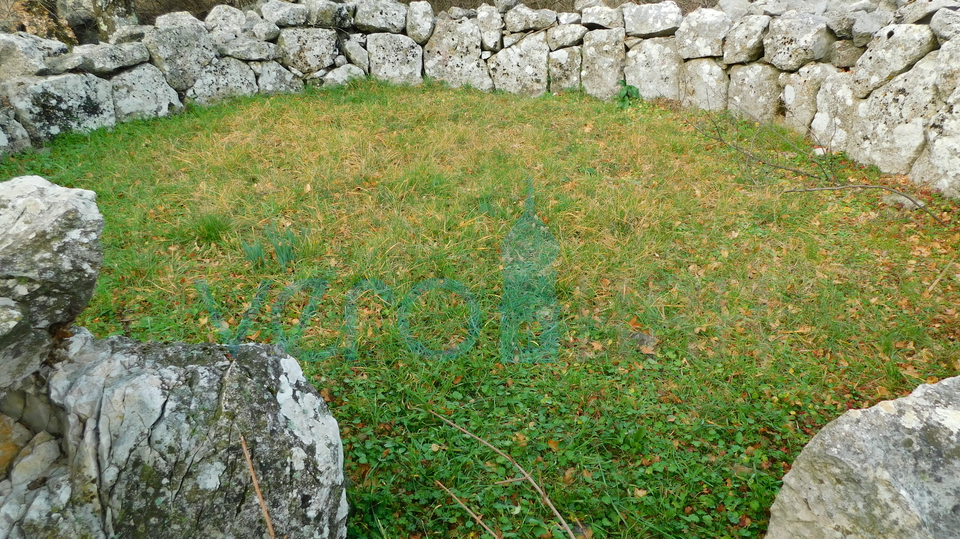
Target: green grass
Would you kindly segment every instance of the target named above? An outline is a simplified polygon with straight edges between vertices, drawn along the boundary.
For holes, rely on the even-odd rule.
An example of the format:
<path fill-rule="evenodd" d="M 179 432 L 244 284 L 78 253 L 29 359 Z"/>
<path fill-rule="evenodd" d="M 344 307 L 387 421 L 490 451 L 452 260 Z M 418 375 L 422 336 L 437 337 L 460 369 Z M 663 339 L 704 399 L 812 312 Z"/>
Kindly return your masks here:
<path fill-rule="evenodd" d="M 79 322 L 101 336 L 122 334 L 141 339 L 215 341 L 239 326 L 262 281 L 273 281 L 247 331 L 248 340 L 277 341 L 276 321 L 293 336 L 310 296 L 287 286 L 311 277 L 328 284 L 297 345 L 304 351 L 332 351 L 304 368 L 339 420 L 345 449 L 351 537 L 397 538 L 480 537 L 482 531 L 434 482 L 448 486 L 505 537 L 560 537 L 555 519 L 504 460 L 425 412 L 440 412 L 512 455 L 538 479 L 568 522 L 578 521 L 597 538 L 761 537 L 784 472 L 813 433 L 845 410 L 909 392 L 919 383 L 957 374 L 960 332 L 956 228 L 941 227 L 922 213 L 905 213 L 880 205 L 880 190 L 783 194 L 783 189 L 821 185 L 777 170 L 745 166 L 741 155 L 698 135 L 685 121 L 704 122 L 707 116 L 639 102 L 625 110 L 575 94 L 528 99 L 427 85 L 411 89 L 365 83 L 338 90 L 235 101 L 166 120 L 125 124 L 112 131 L 61 137 L 47 150 L 0 161 L 0 178 L 37 173 L 59 184 L 95 190 L 105 219 L 105 260 L 96 295 Z M 535 364 L 499 362 L 500 243 L 524 210 L 527 176 L 534 179 L 538 212 L 560 244 L 556 289 L 561 308 L 561 345 L 557 362 Z M 481 315 L 477 344 L 461 357 L 437 362 L 411 354 L 397 328 L 397 302 L 428 278 L 457 279 L 473 294 Z M 430 349 L 450 349 L 469 339 L 469 304 L 451 291 L 431 290 L 407 307 L 410 334 Z M 809 145 L 779 130 L 716 116 L 719 125 L 766 156 L 808 166 Z M 875 183 L 913 192 L 946 220 L 956 205 L 911 187 L 904 178 L 886 177 L 838 159 L 840 182 Z M 194 283 L 203 279 L 222 309 L 222 325 L 207 311 Z M 356 292 L 353 304 L 345 300 L 355 282 L 381 280 L 393 293 Z M 344 310 L 351 306 L 360 324 L 355 334 L 343 331 Z M 289 300 L 279 313 L 270 310 L 286 288 Z M 655 348 L 638 340 L 641 331 L 659 339 Z M 356 359 L 346 360 L 347 334 L 355 345 Z"/>

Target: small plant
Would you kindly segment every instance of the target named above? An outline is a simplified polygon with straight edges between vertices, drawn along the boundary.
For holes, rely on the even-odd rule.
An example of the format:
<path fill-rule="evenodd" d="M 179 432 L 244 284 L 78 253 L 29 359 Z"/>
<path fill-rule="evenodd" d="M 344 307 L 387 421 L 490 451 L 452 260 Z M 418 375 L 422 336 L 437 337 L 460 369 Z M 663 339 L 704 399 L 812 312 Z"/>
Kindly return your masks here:
<path fill-rule="evenodd" d="M 266 233 L 267 237 L 274 249 L 277 261 L 283 270 L 286 270 L 287 266 L 295 261 L 294 244 L 296 240 L 295 234 L 288 228 L 282 232 L 279 231 L 272 225 L 267 228 Z"/>
<path fill-rule="evenodd" d="M 199 244 L 216 244 L 220 242 L 224 236 L 232 227 L 232 222 L 230 218 L 221 214 L 207 213 L 203 213 L 193 219 L 185 226 L 180 231 L 179 236 L 182 241 L 195 241 Z"/>
<path fill-rule="evenodd" d="M 246 258 L 255 268 L 260 269 L 264 267 L 266 263 L 267 257 L 265 249 L 262 243 L 258 242 L 251 244 L 242 241 L 242 248 Z"/>
<path fill-rule="evenodd" d="M 632 104 L 632 100 L 640 99 L 640 94 L 638 89 L 634 86 L 627 84 L 625 80 L 620 80 L 619 83 L 621 87 L 615 99 L 616 105 L 621 109 L 626 109 Z"/>

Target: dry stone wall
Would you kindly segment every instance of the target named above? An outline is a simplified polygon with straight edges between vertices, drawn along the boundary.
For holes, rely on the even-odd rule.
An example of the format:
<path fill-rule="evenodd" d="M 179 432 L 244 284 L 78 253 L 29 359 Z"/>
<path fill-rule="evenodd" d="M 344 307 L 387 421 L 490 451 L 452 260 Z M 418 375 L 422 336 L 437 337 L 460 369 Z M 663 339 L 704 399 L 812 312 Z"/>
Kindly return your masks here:
<path fill-rule="evenodd" d="M 120 26 L 105 43 L 67 48 L 64 44 L 25 34 L 0 34 L 0 154 L 20 151 L 67 130 L 87 131 L 134 119 L 166 116 L 181 111 L 184 102 L 207 104 L 235 96 L 300 91 L 304 85 L 338 85 L 366 76 L 400 84 L 420 84 L 425 76 L 450 84 L 531 96 L 578 89 L 603 100 L 616 95 L 621 79 L 638 88 L 644 99 L 665 98 L 703 109 L 724 110 L 765 121 L 779 121 L 814 138 L 819 144 L 890 173 L 909 174 L 914 181 L 960 199 L 960 0 L 870 0 L 822 2 L 807 0 L 723 0 L 713 9 L 702 8 L 684 16 L 674 1 L 608 7 L 598 0 L 578 2 L 578 13 L 560 13 L 503 0 L 471 10 L 457 8 L 435 15 L 429 2 L 415 1 L 407 5 L 388 0 L 301 0 L 301 4 L 270 0 L 249 11 L 217 5 L 203 22 L 184 12 L 159 16 L 155 26 Z"/>

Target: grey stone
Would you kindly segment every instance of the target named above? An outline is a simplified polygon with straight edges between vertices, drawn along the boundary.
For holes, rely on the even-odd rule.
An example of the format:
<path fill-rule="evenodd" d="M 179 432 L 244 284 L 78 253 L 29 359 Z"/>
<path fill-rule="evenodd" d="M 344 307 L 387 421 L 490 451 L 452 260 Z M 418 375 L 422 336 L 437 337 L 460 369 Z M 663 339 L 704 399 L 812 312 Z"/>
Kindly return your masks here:
<path fill-rule="evenodd" d="M 357 0 L 356 5 L 356 12 L 354 18 L 354 24 L 361 31 L 372 33 L 378 32 L 401 33 L 406 28 L 407 6 L 391 0 Z"/>
<path fill-rule="evenodd" d="M 204 23 L 195 17 L 191 13 L 184 11 L 180 11 L 165 14 L 158 16 L 154 26 L 157 28 L 175 28 L 184 26 L 197 28 L 206 31 L 206 27 Z"/>
<path fill-rule="evenodd" d="M 407 36 L 385 33 L 378 33 L 367 36 L 367 48 L 370 65 L 370 75 L 378 79 L 387 81 L 396 84 L 407 84 L 416 85 L 422 83 L 423 55 L 423 50 L 417 43 Z"/>
<path fill-rule="evenodd" d="M 191 89 L 186 94 L 187 99 L 203 105 L 209 105 L 233 97 L 254 95 L 258 89 L 256 77 L 250 67 L 243 62 L 234 58 L 226 57 L 208 65 L 200 75 Z"/>
<path fill-rule="evenodd" d="M 585 8 L 581 14 L 581 24 L 590 29 L 605 29 L 620 28 L 624 27 L 624 18 L 620 8 L 613 8 L 602 5 Z"/>
<path fill-rule="evenodd" d="M 546 40 L 551 51 L 572 46 L 582 43 L 582 39 L 587 32 L 587 27 L 577 24 L 567 24 L 549 28 L 546 33 Z"/>
<path fill-rule="evenodd" d="M 246 21 L 246 16 L 243 11 L 231 6 L 221 4 L 213 7 L 204 20 L 204 24 L 214 41 L 219 43 L 230 41 L 239 37 L 243 32 Z"/>
<path fill-rule="evenodd" d="M 840 72 L 827 76 L 823 81 L 817 96 L 817 111 L 810 126 L 810 132 L 819 146 L 828 148 L 833 152 L 843 152 L 847 150 L 860 101 L 854 94 L 853 85 L 853 74 L 849 72 Z"/>
<path fill-rule="evenodd" d="M 308 11 L 306 23 L 311 26 L 327 28 L 339 28 L 344 29 L 352 27 L 354 23 L 353 5 L 334 2 L 330 0 L 304 0 L 303 5 L 307 7 Z"/>
<path fill-rule="evenodd" d="M 680 7 L 671 0 L 663 2 L 637 5 L 632 3 L 623 4 L 621 8 L 626 35 L 645 38 L 673 35 L 681 25 L 683 17 Z"/>
<path fill-rule="evenodd" d="M 956 11 L 947 9 L 942 9 L 934 15 L 929 25 L 941 44 L 951 40 L 954 40 L 960 37 L 960 11 Z"/>
<path fill-rule="evenodd" d="M 281 51 L 282 64 L 289 68 L 294 68 L 302 73 L 310 74 L 333 65 L 334 60 L 339 53 L 337 45 L 337 32 L 331 29 L 315 28 L 286 28 L 281 31 L 277 43 Z"/>
<path fill-rule="evenodd" d="M 466 18 L 476 18 L 476 10 L 470 9 L 466 9 L 455 6 L 448 9 L 448 14 L 451 19 L 456 20 Z"/>
<path fill-rule="evenodd" d="M 89 45 L 82 45 L 75 47 L 73 53 L 81 58 L 81 68 L 86 71 L 98 75 L 105 75 L 110 74 L 122 68 L 136 65 L 148 61 L 151 55 L 143 43 L 135 42 L 118 45 L 105 44 Z"/>
<path fill-rule="evenodd" d="M 78 54 L 70 53 L 59 56 L 51 57 L 47 57 L 43 60 L 45 67 L 35 73 L 40 76 L 58 75 L 63 73 L 81 71 L 81 66 L 83 62 L 84 58 Z"/>
<path fill-rule="evenodd" d="M 118 122 L 167 116 L 178 113 L 184 109 L 176 91 L 168 85 L 165 78 L 160 70 L 151 64 L 142 64 L 114 76 L 110 81 L 112 86 L 115 114 Z"/>
<path fill-rule="evenodd" d="M 853 26 L 857 17 L 851 12 L 843 10 L 833 10 L 827 12 L 823 15 L 826 20 L 829 29 L 834 32 L 834 35 L 841 40 L 848 40 L 853 38 Z"/>
<path fill-rule="evenodd" d="M 660 38 L 646 39 L 627 53 L 624 71 L 626 83 L 637 88 L 644 99 L 650 100 L 658 98 L 664 98 L 679 101 L 683 95 L 681 91 L 684 77 L 684 61 L 677 50 L 675 39 L 668 37 Z"/>
<path fill-rule="evenodd" d="M 520 4 L 520 0 L 494 0 L 494 5 L 498 10 L 499 12 L 503 14 L 509 11 L 515 7 Z"/>
<path fill-rule="evenodd" d="M 929 24 L 935 13 L 943 9 L 954 10 L 960 8 L 960 4 L 955 0 L 921 0 L 908 3 L 899 8 L 894 14 L 893 22 L 899 24 Z"/>
<path fill-rule="evenodd" d="M 764 51 L 763 40 L 770 22 L 770 17 L 763 15 L 751 15 L 740 18 L 726 35 L 723 47 L 723 62 L 727 64 L 747 63 L 756 61 L 763 57 Z"/>
<path fill-rule="evenodd" d="M 10 466 L 17 455 L 30 441 L 35 436 L 30 430 L 18 423 L 16 419 L 5 415 L 0 415 L 0 476 L 7 477 Z M 7 495 L 0 489 L 0 500 Z M 8 400 L 10 395 L 4 401 Z"/>
<path fill-rule="evenodd" d="M 189 24 L 180 26 L 150 28 L 145 34 L 143 41 L 150 53 L 152 63 L 162 71 L 169 85 L 179 91 L 185 91 L 193 85 L 202 70 L 217 57 L 216 47 L 202 23 L 197 21 L 198 25 Z"/>
<path fill-rule="evenodd" d="M 574 9 L 579 12 L 581 12 L 585 9 L 596 6 L 600 5 L 604 5 L 604 0 L 574 0 Z"/>
<path fill-rule="evenodd" d="M 533 97 L 541 95 L 547 91 L 548 85 L 548 59 L 549 51 L 544 32 L 538 32 L 529 35 L 512 46 L 503 49 L 488 60 L 488 68 L 496 89 L 515 94 Z"/>
<path fill-rule="evenodd" d="M 759 10 L 755 4 L 753 4 L 748 0 L 720 0 L 715 7 L 726 13 L 732 20 L 736 20 L 748 15 L 758 15 L 762 14 L 762 10 Z"/>
<path fill-rule="evenodd" d="M 73 131 L 87 132 L 104 127 L 114 127 L 115 119 L 111 86 L 109 82 L 90 74 L 65 74 L 46 78 L 25 77 L 8 80 L 0 84 L 0 93 L 6 94 L 15 112 L 17 120 L 36 141 L 45 140 L 61 133 Z"/>
<path fill-rule="evenodd" d="M 733 66 L 729 72 L 728 102 L 727 107 L 733 115 L 745 117 L 761 122 L 771 122 L 779 114 L 781 89 L 779 83 L 780 72 L 770 65 L 759 63 Z"/>
<path fill-rule="evenodd" d="M 44 61 L 45 56 L 57 54 L 50 54 L 37 42 L 38 38 L 32 39 L 24 35 L 0 33 L 0 81 L 15 77 L 34 75 L 46 67 Z M 60 44 L 62 48 L 59 53 L 64 55 L 67 51 L 66 45 Z"/>
<path fill-rule="evenodd" d="M 17 153 L 31 147 L 29 135 L 22 125 L 16 121 L 13 109 L 0 109 L 0 157 L 5 155 Z"/>
<path fill-rule="evenodd" d="M 718 57 L 723 55 L 723 39 L 732 26 L 731 18 L 721 11 L 704 8 L 699 8 L 693 12 L 687 15 L 676 32 L 676 39 L 678 51 L 683 58 L 688 59 L 707 57 Z"/>
<path fill-rule="evenodd" d="M 21 451 L 13 462 L 9 474 L 9 478 L 13 486 L 25 485 L 45 476 L 48 469 L 61 455 L 58 440 L 48 432 L 40 432 L 32 438 Z"/>
<path fill-rule="evenodd" d="M 310 9 L 306 5 L 300 4 L 295 4 L 278 0 L 270 0 L 259 6 L 260 13 L 264 20 L 276 24 L 279 28 L 299 26 L 307 22 Z"/>
<path fill-rule="evenodd" d="M 339 68 L 349 64 L 350 63 L 346 56 L 342 54 L 336 57 L 334 63 L 335 67 Z"/>
<path fill-rule="evenodd" d="M 556 22 L 556 12 L 547 9 L 533 10 L 522 4 L 520 4 L 506 13 L 504 20 L 505 22 L 506 31 L 513 33 L 535 30 L 540 30 L 548 27 Z"/>
<path fill-rule="evenodd" d="M 274 44 L 244 36 L 228 42 L 218 45 L 217 49 L 221 56 L 230 57 L 246 61 L 268 61 L 278 59 L 281 55 L 280 48 Z"/>
<path fill-rule="evenodd" d="M 685 63 L 684 68 L 683 84 L 681 102 L 685 106 L 696 107 L 705 110 L 711 110 L 718 111 L 723 110 L 727 107 L 729 78 L 722 65 L 714 59 L 703 58 L 689 61 Z"/>
<path fill-rule="evenodd" d="M 24 408 L 19 421 L 27 427 L 33 432 L 50 432 L 48 428 L 54 413 L 47 397 L 43 394 L 38 395 L 27 391 L 24 395 Z"/>
<path fill-rule="evenodd" d="M 955 199 L 960 198 L 960 89 L 957 89 L 935 115 L 929 120 L 925 134 L 927 145 L 915 163 L 910 173 L 911 180 L 915 183 L 929 186 L 941 192 L 946 196 Z"/>
<path fill-rule="evenodd" d="M 562 12 L 557 14 L 557 20 L 558 24 L 580 24 L 582 18 L 579 13 L 574 13 Z"/>
<path fill-rule="evenodd" d="M 589 31 L 583 38 L 581 82 L 584 92 L 588 95 L 601 99 L 610 99 L 619 92 L 619 81 L 624 80 L 623 69 L 625 58 L 625 49 L 624 45 L 625 33 L 623 28 Z"/>
<path fill-rule="evenodd" d="M 369 72 L 369 57 L 365 48 L 366 38 L 364 34 L 350 34 L 346 37 L 341 39 L 340 43 L 340 47 L 349 61 L 353 64 L 361 68 L 365 73 Z"/>
<path fill-rule="evenodd" d="M 252 62 L 249 64 L 257 77 L 257 81 L 258 93 L 265 94 L 290 93 L 297 93 L 303 90 L 304 83 L 296 76 L 277 62 Z"/>
<path fill-rule="evenodd" d="M 960 40 L 953 40 L 944 43 L 940 49 L 937 57 L 938 65 L 936 69 L 937 73 L 937 79 L 936 84 L 939 98 L 945 102 L 949 98 L 960 84 Z"/>
<path fill-rule="evenodd" d="M 454 88 L 466 85 L 485 91 L 491 91 L 494 86 L 486 65 L 480 58 L 481 46 L 481 30 L 475 19 L 460 19 L 458 20 L 439 20 L 429 41 L 423 50 L 424 71 L 427 76 L 443 81 Z"/>
<path fill-rule="evenodd" d="M 860 12 L 856 13 L 856 18 L 851 30 L 854 43 L 855 46 L 862 47 L 867 46 L 875 33 L 892 22 L 893 17 L 891 13 L 879 10 L 870 13 L 864 12 Z"/>
<path fill-rule="evenodd" d="M 344 85 L 354 80 L 363 79 L 366 75 L 364 71 L 358 66 L 351 64 L 347 64 L 332 70 L 323 77 L 324 85 L 333 87 Z"/>
<path fill-rule="evenodd" d="M 813 119 L 817 112 L 817 96 L 823 81 L 829 76 L 838 72 L 836 68 L 828 64 L 820 63 L 813 63 L 805 66 L 796 72 L 783 73 L 781 77 L 782 89 L 781 99 L 784 107 L 784 122 L 786 126 L 797 132 L 806 135 Z"/>
<path fill-rule="evenodd" d="M 808 63 L 822 59 L 828 54 L 835 39 L 828 28 L 824 18 L 813 15 L 792 12 L 770 22 L 768 31 L 763 40 L 765 55 L 765 61 L 784 71 L 795 71 Z"/>
<path fill-rule="evenodd" d="M 423 45 L 429 40 L 432 35 L 436 20 L 433 9 L 429 2 L 425 1 L 414 1 L 409 4 L 406 26 L 407 35 L 413 39 L 418 44 Z"/>
<path fill-rule="evenodd" d="M 549 91 L 555 93 L 567 90 L 579 90 L 581 85 L 580 80 L 580 75 L 582 63 L 582 47 L 577 46 L 559 49 L 549 53 L 548 58 Z"/>
<path fill-rule="evenodd" d="M 253 25 L 251 32 L 256 39 L 263 41 L 272 41 L 278 39 L 281 33 L 280 29 L 276 24 L 266 21 L 260 21 Z"/>
<path fill-rule="evenodd" d="M 922 25 L 890 25 L 880 31 L 857 62 L 854 69 L 854 93 L 859 98 L 865 97 L 873 90 L 889 81 L 895 76 L 908 70 L 916 62 L 937 47 L 937 41 L 929 27 Z"/>
<path fill-rule="evenodd" d="M 153 28 L 152 26 L 138 25 L 131 25 L 127 26 L 119 26 L 109 37 L 108 42 L 111 44 L 121 44 L 142 41 L 145 36 L 147 31 Z"/>
<path fill-rule="evenodd" d="M 528 32 L 522 32 L 518 33 L 505 33 L 502 38 L 502 48 L 507 48 L 512 46 L 517 43 L 525 37 L 531 33 Z"/>
<path fill-rule="evenodd" d="M 849 40 L 835 41 L 830 52 L 825 59 L 834 66 L 840 68 L 849 68 L 853 67 L 866 50 L 865 48 L 857 47 Z"/>
<path fill-rule="evenodd" d="M 481 46 L 482 50 L 496 52 L 502 48 L 502 35 L 504 28 L 504 23 L 503 18 L 499 11 L 495 7 L 484 4 L 477 8 L 477 17 L 476 21 L 479 26 L 481 34 Z"/>
<path fill-rule="evenodd" d="M 877 165 L 884 173 L 907 174 L 923 148 L 925 141 L 924 129 L 925 119 L 931 117 L 937 110 L 938 105 L 936 85 L 938 51 L 933 51 L 916 64 L 911 70 L 896 77 L 890 82 L 871 93 L 870 97 L 859 104 L 847 152 L 852 158 L 864 164 Z"/>
<path fill-rule="evenodd" d="M 951 509 L 956 506 L 956 493 L 960 488 L 960 458 L 954 449 L 960 445 L 960 428 L 956 419 L 960 414 L 960 379 L 952 378 L 931 385 L 923 384 L 907 397 L 880 403 L 866 410 L 851 410 L 827 425 L 811 440 L 795 460 L 771 509 L 768 539 L 786 539 L 846 537 L 852 539 L 883 537 L 914 538 L 952 537 L 960 527 L 960 515 Z"/>

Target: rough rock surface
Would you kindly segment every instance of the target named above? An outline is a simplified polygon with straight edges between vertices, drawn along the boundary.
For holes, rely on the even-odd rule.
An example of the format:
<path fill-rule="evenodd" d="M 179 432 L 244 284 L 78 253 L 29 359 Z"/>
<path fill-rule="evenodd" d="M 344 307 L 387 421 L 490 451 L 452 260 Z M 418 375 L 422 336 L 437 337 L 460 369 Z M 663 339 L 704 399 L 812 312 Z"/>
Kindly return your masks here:
<path fill-rule="evenodd" d="M 221 56 L 230 57 L 246 61 L 268 61 L 277 59 L 281 57 L 281 51 L 279 47 L 272 43 L 255 39 L 247 36 L 244 36 L 219 45 L 217 48 Z"/>
<path fill-rule="evenodd" d="M 738 20 L 727 34 L 724 41 L 723 50 L 723 60 L 725 64 L 747 63 L 756 61 L 763 57 L 764 53 L 763 40 L 771 19 L 767 16 L 761 15 L 745 16 Z"/>
<path fill-rule="evenodd" d="M 479 26 L 481 33 L 481 47 L 483 50 L 495 52 L 499 51 L 502 46 L 502 35 L 505 24 L 502 16 L 496 8 L 487 4 L 483 4 L 477 8 L 477 14 L 476 21 Z"/>
<path fill-rule="evenodd" d="M 624 69 L 626 83 L 637 88 L 644 99 L 666 98 L 673 100 L 680 100 L 682 95 L 681 91 L 684 75 L 684 62 L 677 50 L 674 38 L 654 38 L 644 40 L 628 52 Z"/>
<path fill-rule="evenodd" d="M 581 81 L 584 93 L 600 99 L 609 99 L 616 95 L 620 89 L 619 81 L 624 79 L 623 68 L 625 60 L 625 50 L 624 46 L 625 32 L 623 28 L 590 31 L 584 36 Z"/>
<path fill-rule="evenodd" d="M 187 99 L 203 105 L 209 105 L 231 97 L 246 96 L 256 94 L 258 87 L 255 74 L 247 64 L 234 58 L 226 57 L 208 65 L 198 78 L 195 84 L 186 94 Z"/>
<path fill-rule="evenodd" d="M 582 39 L 587 32 L 587 28 L 579 24 L 566 24 L 553 27 L 547 30 L 546 37 L 548 45 L 552 51 L 562 48 L 568 47 L 582 43 Z"/>
<path fill-rule="evenodd" d="M 827 26 L 826 19 L 813 15 L 798 13 L 789 13 L 784 16 L 771 21 L 766 35 L 763 40 L 766 61 L 784 71 L 795 71 L 807 63 L 822 59 L 828 54 L 835 39 Z"/>
<path fill-rule="evenodd" d="M 781 99 L 784 109 L 784 122 L 786 126 L 802 134 L 806 134 L 817 111 L 817 96 L 823 81 L 830 75 L 837 73 L 837 69 L 828 64 L 820 63 L 813 63 L 805 66 L 797 72 L 781 74 L 782 90 Z"/>
<path fill-rule="evenodd" d="M 732 21 L 724 12 L 712 9 L 699 8 L 693 12 L 687 15 L 676 32 L 677 48 L 682 57 L 686 59 L 692 59 L 706 57 L 718 57 L 723 55 L 723 38 L 732 26 Z"/>
<path fill-rule="evenodd" d="M 7 154 L 11 154 L 19 152 L 31 147 L 31 143 L 27 132 L 20 123 L 16 121 L 13 110 L 9 109 L 0 110 L 0 157 Z"/>
<path fill-rule="evenodd" d="M 337 46 L 337 32 L 331 29 L 315 28 L 286 28 L 281 31 L 276 44 L 280 47 L 282 62 L 285 66 L 293 68 L 305 74 L 310 74 L 331 66 L 339 52 Z"/>
<path fill-rule="evenodd" d="M 258 92 L 264 94 L 287 93 L 294 93 L 302 91 L 304 86 L 302 81 L 292 73 L 277 62 L 251 62 L 250 65 L 257 77 Z"/>
<path fill-rule="evenodd" d="M 151 64 L 142 64 L 115 76 L 110 80 L 113 90 L 113 101 L 116 118 L 118 122 L 167 116 L 181 112 L 183 107 L 176 91 L 168 85 L 161 71 Z"/>
<path fill-rule="evenodd" d="M 549 89 L 552 92 L 560 92 L 566 90 L 579 90 L 581 85 L 580 80 L 580 76 L 582 61 L 582 47 L 577 46 L 560 49 L 550 52 L 548 57 Z"/>
<path fill-rule="evenodd" d="M 148 61 L 151 55 L 143 43 L 135 42 L 116 45 L 106 44 L 84 45 L 76 46 L 72 52 L 82 58 L 80 66 L 84 71 L 98 75 L 108 75 L 122 68 L 136 65 Z"/>
<path fill-rule="evenodd" d="M 94 192 L 59 187 L 38 176 L 24 176 L 0 183 L 0 242 L 0 298 L 5 298 L 6 320 L 0 323 L 0 391 L 22 380 L 33 373 L 47 356 L 52 342 L 49 332 L 52 326 L 62 326 L 71 322 L 87 304 L 93 293 L 102 258 L 99 239 L 103 226 L 103 219 L 96 206 Z"/>
<path fill-rule="evenodd" d="M 827 147 L 836 152 L 846 152 L 860 100 L 854 95 L 853 86 L 853 74 L 848 72 L 839 72 L 827 77 L 823 82 L 817 95 L 817 111 L 811 124 L 810 131 L 818 145 Z"/>
<path fill-rule="evenodd" d="M 860 47 L 866 46 L 873 37 L 876 32 L 892 22 L 892 14 L 884 10 L 878 10 L 871 12 L 858 12 L 851 30 L 854 45 Z"/>
<path fill-rule="evenodd" d="M 581 24 L 591 29 L 607 29 L 624 27 L 623 15 L 620 9 L 616 8 L 612 8 L 602 5 L 585 8 L 581 14 Z"/>
<path fill-rule="evenodd" d="M 684 69 L 683 84 L 681 102 L 684 106 L 691 106 L 706 110 L 724 110 L 727 105 L 729 78 L 722 66 L 716 60 L 708 58 L 702 58 L 685 62 Z"/>
<path fill-rule="evenodd" d="M 178 26 L 152 28 L 146 31 L 143 41 L 150 53 L 152 63 L 163 72 L 169 85 L 179 91 L 185 91 L 193 85 L 202 70 L 217 57 L 216 46 L 201 22 L 200 26 L 189 24 Z"/>
<path fill-rule="evenodd" d="M 347 64 L 332 70 L 323 77 L 324 86 L 341 86 L 346 84 L 353 80 L 361 79 L 365 78 L 366 74 L 362 68 L 352 64 Z"/>
<path fill-rule="evenodd" d="M 833 43 L 831 50 L 826 57 L 833 66 L 840 68 L 850 68 L 854 67 L 856 63 L 865 52 L 865 48 L 857 47 L 849 40 L 841 40 Z"/>
<path fill-rule="evenodd" d="M 938 51 L 937 82 L 938 97 L 945 102 L 960 85 L 960 40 L 945 42 Z"/>
<path fill-rule="evenodd" d="M 370 65 L 370 75 L 376 78 L 397 84 L 410 84 L 414 85 L 422 83 L 423 50 L 417 43 L 407 36 L 384 33 L 370 34 L 367 38 L 367 48 Z"/>
<path fill-rule="evenodd" d="M 330 0 L 307 0 L 302 3 L 308 9 L 306 23 L 310 26 L 326 28 L 339 28 L 344 29 L 352 27 L 354 22 L 353 11 L 354 5 L 334 2 Z"/>
<path fill-rule="evenodd" d="M 354 23 L 357 29 L 366 32 L 378 32 L 401 33 L 406 28 L 407 6 L 391 0 L 358 0 L 356 4 L 356 11 L 354 17 Z"/>
<path fill-rule="evenodd" d="M 45 67 L 44 58 L 49 53 L 41 47 L 37 40 L 46 41 L 60 46 L 59 54 L 67 53 L 67 47 L 61 43 L 25 35 L 0 33 L 0 81 L 15 77 L 33 75 L 37 73 Z"/>
<path fill-rule="evenodd" d="M 756 63 L 745 66 L 741 65 L 734 66 L 730 69 L 727 107 L 734 115 L 746 117 L 761 122 L 772 122 L 777 115 L 780 107 L 780 95 L 781 91 L 779 83 L 780 72 L 775 68 L 769 65 L 761 63 Z"/>
<path fill-rule="evenodd" d="M 631 36 L 645 38 L 673 35 L 680 26 L 683 19 L 681 8 L 674 2 L 669 0 L 660 3 L 639 5 L 631 3 L 621 5 L 626 35 Z"/>
<path fill-rule="evenodd" d="M 894 77 L 908 70 L 911 66 L 937 47 L 937 41 L 929 27 L 922 25 L 890 25 L 882 29 L 870 43 L 866 51 L 857 62 L 854 71 L 854 93 L 859 98 L 866 97 L 870 92 L 889 81 Z"/>
<path fill-rule="evenodd" d="M 548 72 L 547 65 L 549 50 L 544 32 L 537 32 L 526 37 L 513 46 L 505 48 L 490 58 L 488 62 L 489 70 L 496 89 L 511 93 L 533 97 L 541 95 L 547 91 L 548 79 Z"/>
<path fill-rule="evenodd" d="M 486 65 L 480 58 L 481 48 L 481 30 L 475 19 L 464 18 L 457 20 L 439 20 L 431 38 L 423 50 L 424 72 L 428 76 L 445 82 L 454 88 L 466 85 L 485 91 L 491 91 L 494 86 Z"/>
<path fill-rule="evenodd" d="M 508 11 L 504 19 L 506 30 L 513 33 L 544 29 L 556 22 L 556 12 L 547 9 L 535 10 L 521 4 Z"/>
<path fill-rule="evenodd" d="M 213 7 L 204 20 L 204 24 L 211 36 L 215 42 L 226 42 L 237 38 L 242 34 L 246 21 L 246 16 L 243 11 L 231 6 L 221 4 Z"/>
<path fill-rule="evenodd" d="M 915 163 L 911 172 L 913 181 L 933 187 L 950 197 L 960 198 L 960 89 L 957 89 L 942 108 L 930 120 L 926 131 L 927 145 Z"/>
<path fill-rule="evenodd" d="M 260 6 L 260 12 L 264 20 L 274 24 L 281 28 L 302 25 L 308 20 L 309 9 L 306 5 L 289 3 L 276 0 L 270 0 Z"/>
<path fill-rule="evenodd" d="M 908 397 L 880 403 L 866 410 L 851 410 L 822 429 L 801 452 L 784 478 L 783 486 L 772 507 L 767 539 L 862 539 L 882 537 L 915 538 L 953 537 L 960 528 L 960 518 L 956 506 L 960 491 L 960 397 L 960 378 L 951 378 L 932 385 L 922 385 Z"/>
<path fill-rule="evenodd" d="M 115 116 L 113 107 L 112 88 L 110 82 L 89 74 L 66 74 L 43 78 L 16 78 L 0 84 L 0 92 L 6 95 L 16 113 L 16 117 L 33 139 L 38 141 L 48 139 L 58 134 L 71 131 L 85 132 L 104 127 L 115 126 Z"/>
<path fill-rule="evenodd" d="M 956 11 L 948 9 L 940 9 L 933 17 L 929 25 L 930 29 L 934 32 L 940 42 L 943 43 L 960 37 L 960 10 Z"/>
<path fill-rule="evenodd" d="M 340 39 L 340 47 L 349 62 L 361 68 L 365 73 L 369 71 L 369 57 L 365 47 L 366 45 L 366 36 L 362 34 L 351 34 Z"/>
<path fill-rule="evenodd" d="M 432 6 L 427 1 L 414 1 L 409 4 L 406 22 L 406 33 L 410 37 L 418 44 L 423 45 L 429 40 L 432 35 L 435 23 L 435 18 Z"/>

